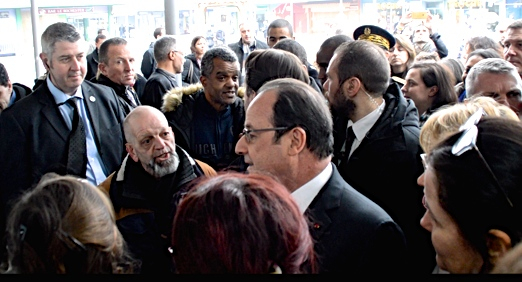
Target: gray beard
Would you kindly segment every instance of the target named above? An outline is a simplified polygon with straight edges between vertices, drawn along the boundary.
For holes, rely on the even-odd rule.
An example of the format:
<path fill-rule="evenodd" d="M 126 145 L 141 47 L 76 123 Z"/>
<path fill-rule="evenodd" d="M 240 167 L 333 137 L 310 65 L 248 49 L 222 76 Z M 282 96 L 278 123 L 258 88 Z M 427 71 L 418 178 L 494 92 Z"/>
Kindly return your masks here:
<path fill-rule="evenodd" d="M 153 158 L 147 165 L 150 171 L 151 175 L 155 177 L 156 178 L 160 178 L 166 175 L 176 172 L 180 162 L 179 156 L 176 151 L 172 152 L 169 159 L 161 163 L 156 163 Z"/>

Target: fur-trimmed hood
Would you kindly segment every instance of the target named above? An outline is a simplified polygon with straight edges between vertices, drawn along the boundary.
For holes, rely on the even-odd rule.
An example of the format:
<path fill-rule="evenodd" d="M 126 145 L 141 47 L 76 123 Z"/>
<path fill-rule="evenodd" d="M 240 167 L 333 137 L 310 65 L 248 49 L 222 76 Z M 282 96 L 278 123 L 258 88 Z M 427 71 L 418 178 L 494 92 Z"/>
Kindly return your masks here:
<path fill-rule="evenodd" d="M 192 84 L 188 86 L 184 87 L 173 88 L 166 93 L 163 97 L 163 104 L 161 110 L 166 113 L 167 112 L 175 111 L 178 106 L 182 103 L 182 99 L 183 95 L 191 95 L 203 89 L 201 82 L 196 84 Z M 238 97 L 243 98 L 245 94 L 245 87 L 238 87 Z"/>

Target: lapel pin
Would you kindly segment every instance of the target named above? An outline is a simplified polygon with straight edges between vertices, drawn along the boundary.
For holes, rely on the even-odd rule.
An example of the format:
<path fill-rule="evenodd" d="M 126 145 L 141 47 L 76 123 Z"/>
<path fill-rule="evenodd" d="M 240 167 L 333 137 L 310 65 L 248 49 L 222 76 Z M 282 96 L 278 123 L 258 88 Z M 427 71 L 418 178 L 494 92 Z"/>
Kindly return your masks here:
<path fill-rule="evenodd" d="M 96 100 L 97 99 L 93 96 L 90 96 L 89 99 L 91 102 L 95 102 Z"/>
<path fill-rule="evenodd" d="M 314 223 L 313 226 L 314 229 L 319 229 L 321 227 L 319 223 Z"/>

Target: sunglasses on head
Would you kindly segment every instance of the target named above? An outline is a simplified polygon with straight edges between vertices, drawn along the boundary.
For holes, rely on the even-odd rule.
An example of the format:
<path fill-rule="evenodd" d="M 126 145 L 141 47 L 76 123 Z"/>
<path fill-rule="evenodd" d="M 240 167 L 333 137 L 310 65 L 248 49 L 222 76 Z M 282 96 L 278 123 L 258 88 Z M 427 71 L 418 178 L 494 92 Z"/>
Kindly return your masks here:
<path fill-rule="evenodd" d="M 485 111 L 480 107 L 479 110 L 470 117 L 459 129 L 461 133 L 460 137 L 455 143 L 452 147 L 451 152 L 454 156 L 460 156 L 466 152 L 474 149 L 477 153 L 479 157 L 491 176 L 497 189 L 502 193 L 507 201 L 511 207 L 514 207 L 512 202 L 508 196 L 506 192 L 499 183 L 498 179 L 494 173 L 479 149 L 476 145 L 476 141 L 478 136 L 478 129 L 477 125 L 482 117 L 486 115 Z"/>

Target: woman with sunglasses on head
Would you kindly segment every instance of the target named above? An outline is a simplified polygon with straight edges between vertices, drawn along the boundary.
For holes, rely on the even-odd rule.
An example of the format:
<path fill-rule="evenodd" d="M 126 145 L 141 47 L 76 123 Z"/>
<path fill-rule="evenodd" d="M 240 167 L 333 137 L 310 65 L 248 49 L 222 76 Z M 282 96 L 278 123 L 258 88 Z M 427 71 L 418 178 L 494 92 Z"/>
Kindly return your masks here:
<path fill-rule="evenodd" d="M 522 222 L 517 212 L 522 205 L 522 132 L 522 124 L 518 121 L 502 118 L 485 116 L 484 110 L 480 109 L 461 126 L 461 130 L 434 146 L 425 158 L 426 166 L 424 174 L 419 177 L 418 184 L 424 186 L 426 212 L 421 220 L 421 225 L 432 234 L 431 239 L 436 252 L 436 260 L 440 269 L 452 273 L 489 273 L 499 260 L 513 246 L 519 242 L 522 236 Z"/>

